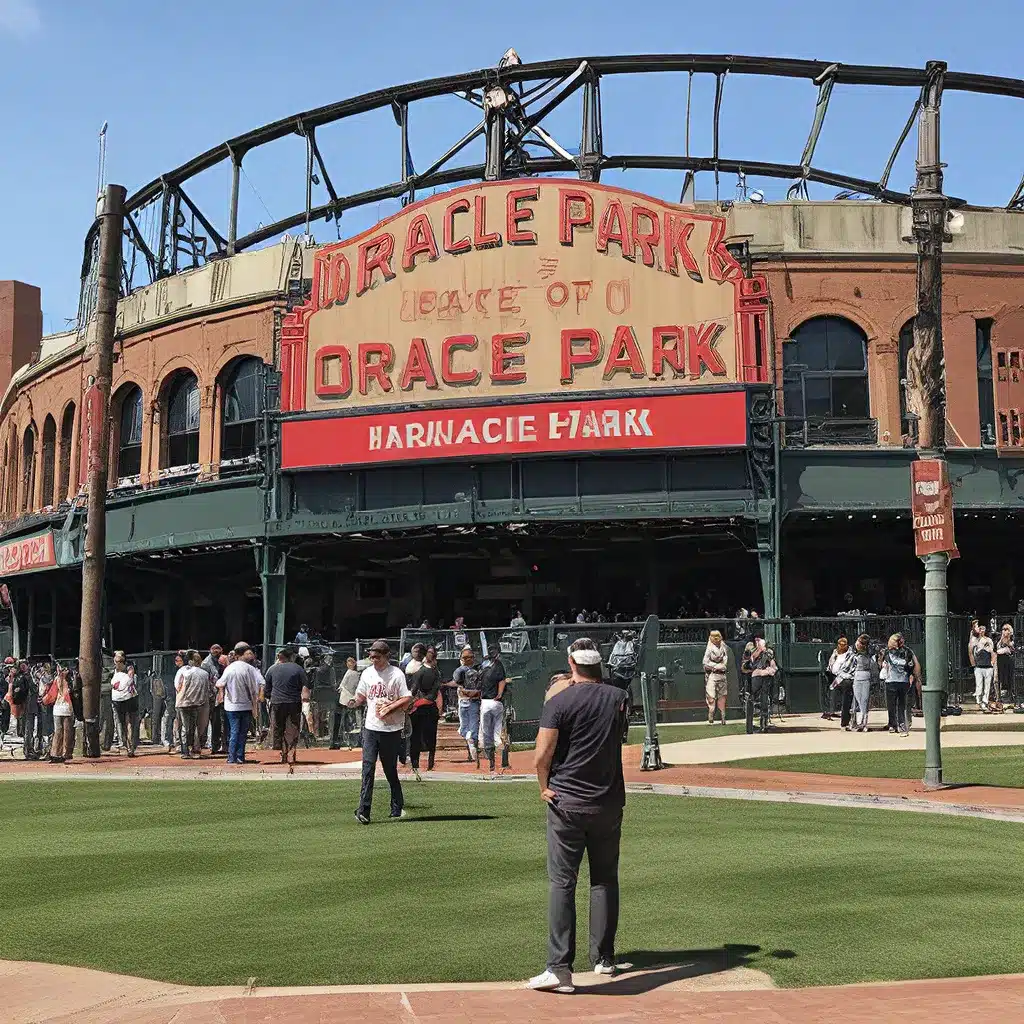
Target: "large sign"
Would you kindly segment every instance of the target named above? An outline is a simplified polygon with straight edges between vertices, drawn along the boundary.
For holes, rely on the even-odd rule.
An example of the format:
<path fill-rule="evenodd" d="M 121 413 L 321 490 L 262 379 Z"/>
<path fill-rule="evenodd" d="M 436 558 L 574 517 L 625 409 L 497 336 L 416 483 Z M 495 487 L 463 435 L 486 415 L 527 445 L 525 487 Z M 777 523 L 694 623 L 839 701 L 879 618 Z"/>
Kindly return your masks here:
<path fill-rule="evenodd" d="M 0 578 L 38 570 L 56 567 L 57 563 L 55 552 L 54 537 L 52 531 L 48 530 L 41 533 L 0 544 Z"/>
<path fill-rule="evenodd" d="M 509 402 L 664 394 L 768 380 L 767 292 L 763 277 L 747 278 L 725 244 L 726 220 L 622 190 L 583 182 L 546 179 L 485 183 L 441 194 L 414 205 L 355 239 L 318 249 L 314 261 L 311 298 L 287 316 L 282 326 L 282 411 L 347 416 L 446 406 L 502 407 Z M 297 451 L 296 437 L 368 435 L 369 426 L 327 427 L 321 417 L 316 428 L 283 424 L 284 448 Z M 333 451 L 329 465 L 354 462 L 347 450 Z M 469 448 L 441 446 L 432 454 L 472 454 Z M 361 443 L 354 454 L 359 462 L 368 454 Z M 614 447 L 632 447 L 625 434 Z M 539 433 L 535 450 L 545 450 Z"/>
<path fill-rule="evenodd" d="M 287 469 L 310 468 L 344 463 L 353 465 L 443 458 L 456 455 L 471 458 L 596 451 L 739 447 L 746 445 L 746 396 L 743 391 L 551 402 L 506 403 L 496 407 L 373 413 L 369 415 L 292 421 L 283 437 L 282 466 Z"/>
<path fill-rule="evenodd" d="M 959 556 L 954 537 L 952 490 L 948 482 L 945 462 L 937 459 L 920 459 L 911 463 L 911 506 L 915 543 L 915 552 L 918 557 L 938 553 L 946 553 L 953 557 Z"/>

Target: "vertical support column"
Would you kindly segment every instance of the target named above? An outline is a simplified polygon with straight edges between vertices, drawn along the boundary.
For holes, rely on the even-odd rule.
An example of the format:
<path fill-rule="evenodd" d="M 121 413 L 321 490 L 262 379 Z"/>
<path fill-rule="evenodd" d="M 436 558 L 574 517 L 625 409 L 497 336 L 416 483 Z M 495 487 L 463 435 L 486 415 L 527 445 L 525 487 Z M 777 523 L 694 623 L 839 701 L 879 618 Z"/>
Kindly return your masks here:
<path fill-rule="evenodd" d="M 582 135 L 579 168 L 580 180 L 596 182 L 600 180 L 600 165 L 603 154 L 602 122 L 601 117 L 599 79 L 596 74 L 592 74 L 584 88 L 583 101 Z"/>
<path fill-rule="evenodd" d="M 109 463 L 105 456 L 110 429 L 110 394 L 117 305 L 120 287 L 121 247 L 126 189 L 119 185 L 107 185 L 100 220 L 99 276 L 95 327 L 97 400 L 99 404 L 99 422 L 90 437 L 88 456 L 88 507 L 83 553 L 81 618 L 79 664 L 83 687 L 84 757 L 100 757 L 99 730 L 103 596 L 105 587 L 106 503 Z"/>
<path fill-rule="evenodd" d="M 36 613 L 36 593 L 34 587 L 28 593 L 27 625 L 26 646 L 26 657 L 31 657 L 35 652 L 34 638 Z"/>
<path fill-rule="evenodd" d="M 241 166 L 241 155 L 230 149 L 232 172 L 227 245 L 227 255 L 232 257 L 236 252 L 240 176 Z"/>
<path fill-rule="evenodd" d="M 947 575 L 949 557 L 945 552 L 926 556 L 923 560 L 925 565 L 925 632 L 926 666 L 924 683 L 922 687 L 922 701 L 926 732 L 926 741 L 924 783 L 930 786 L 940 786 L 943 781 L 940 732 L 942 708 L 949 678 L 948 657 Z"/>
<path fill-rule="evenodd" d="M 286 550 L 266 540 L 255 549 L 261 584 L 263 607 L 263 633 L 262 640 L 264 669 L 271 664 L 278 648 L 284 643 L 286 592 Z"/>
<path fill-rule="evenodd" d="M 504 115 L 501 110 L 493 106 L 489 106 L 485 95 L 485 107 L 487 114 L 485 180 L 491 181 L 502 180 L 505 176 L 505 154 L 504 150 L 506 122 Z"/>

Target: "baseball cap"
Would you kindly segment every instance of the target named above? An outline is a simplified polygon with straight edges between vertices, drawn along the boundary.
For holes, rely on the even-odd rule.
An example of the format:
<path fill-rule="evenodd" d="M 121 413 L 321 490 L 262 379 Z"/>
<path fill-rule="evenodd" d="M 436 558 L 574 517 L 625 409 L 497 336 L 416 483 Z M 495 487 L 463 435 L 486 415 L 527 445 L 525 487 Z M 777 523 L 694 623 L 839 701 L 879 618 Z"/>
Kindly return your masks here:
<path fill-rule="evenodd" d="M 377 640 L 369 647 L 369 653 L 382 653 L 386 655 L 391 655 L 390 647 L 386 641 L 382 640 Z"/>
<path fill-rule="evenodd" d="M 601 664 L 602 659 L 599 651 L 585 648 L 570 652 L 570 657 L 575 664 L 580 665 L 597 665 Z"/>
<path fill-rule="evenodd" d="M 298 656 L 305 659 L 309 657 L 310 653 L 308 648 L 304 646 L 300 646 L 298 650 Z"/>

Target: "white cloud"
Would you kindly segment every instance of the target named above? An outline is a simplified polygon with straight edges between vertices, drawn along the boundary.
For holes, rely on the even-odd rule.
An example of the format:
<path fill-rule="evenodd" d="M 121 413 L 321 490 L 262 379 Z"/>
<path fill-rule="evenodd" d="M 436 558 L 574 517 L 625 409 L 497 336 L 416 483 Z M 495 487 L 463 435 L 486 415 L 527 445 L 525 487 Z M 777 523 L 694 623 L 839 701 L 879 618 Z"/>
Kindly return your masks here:
<path fill-rule="evenodd" d="M 10 35 L 20 38 L 27 38 L 40 30 L 42 24 L 39 11 L 34 0 L 0 0 L 0 35 Z"/>

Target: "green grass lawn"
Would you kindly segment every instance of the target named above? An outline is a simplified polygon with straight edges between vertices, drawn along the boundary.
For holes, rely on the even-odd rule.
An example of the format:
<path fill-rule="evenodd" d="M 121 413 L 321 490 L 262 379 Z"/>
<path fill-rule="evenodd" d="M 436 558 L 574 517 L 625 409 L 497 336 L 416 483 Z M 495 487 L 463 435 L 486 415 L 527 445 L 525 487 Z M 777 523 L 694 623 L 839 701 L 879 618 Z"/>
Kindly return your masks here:
<path fill-rule="evenodd" d="M 351 816 L 357 790 L 354 782 L 44 783 L 14 781 L 0 785 L 0 876 L 5 880 L 0 958 L 64 963 L 187 983 L 238 984 L 255 975 L 261 985 L 523 979 L 543 967 L 546 942 L 545 817 L 533 785 L 408 785 L 410 820 L 359 826 Z M 704 950 L 767 971 L 782 986 L 1024 971 L 1024 933 L 1019 920 L 1019 893 L 1024 885 L 1024 829 L 1008 823 L 906 813 L 637 795 L 629 798 L 623 841 L 620 956 L 650 963 L 652 951 L 672 963 L 681 951 Z M 974 885 L 980 865 L 999 865 L 999 886 Z"/>
<path fill-rule="evenodd" d="M 1024 716 L 1012 715 L 1003 715 L 996 726 L 987 726 L 981 723 L 961 722 L 955 718 L 943 728 L 943 732 L 987 732 L 991 731 L 1008 732 L 1024 732 Z"/>
<path fill-rule="evenodd" d="M 659 742 L 664 744 L 695 740 L 708 739 L 723 736 L 737 735 L 745 732 L 745 723 L 741 721 L 727 722 L 726 726 L 717 725 L 710 727 L 703 722 L 695 724 L 664 724 L 657 727 Z M 642 744 L 645 736 L 644 726 L 631 726 L 629 733 L 629 744 Z"/>
<path fill-rule="evenodd" d="M 911 750 L 867 752 L 856 751 L 754 758 L 728 762 L 723 765 L 741 768 L 877 778 L 918 779 L 923 778 L 924 752 Z M 951 783 L 1014 787 L 1024 787 L 1024 747 L 979 747 L 957 748 L 947 746 L 943 750 L 944 781 Z"/>

